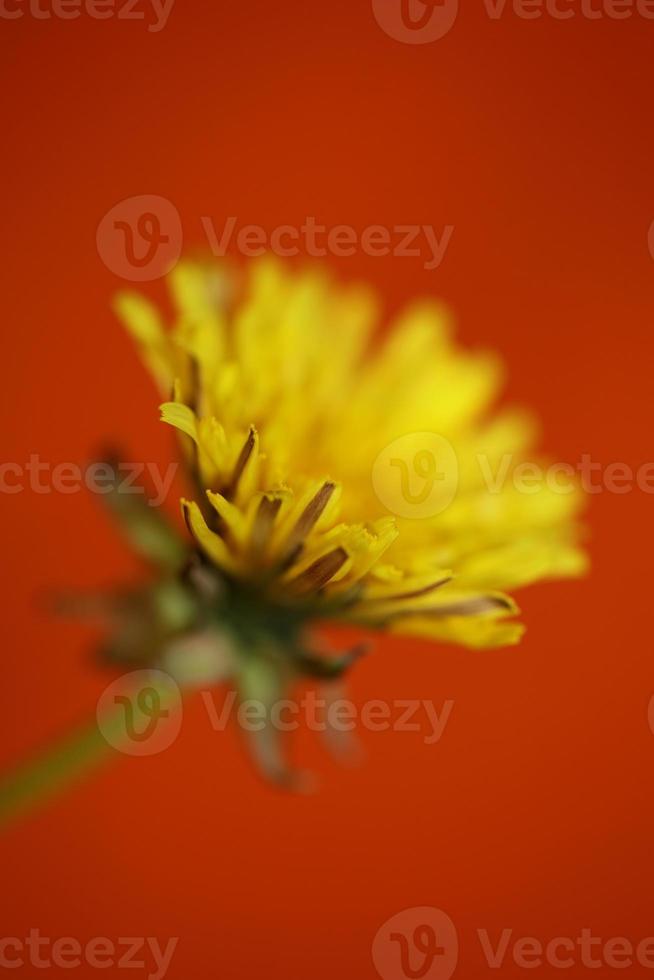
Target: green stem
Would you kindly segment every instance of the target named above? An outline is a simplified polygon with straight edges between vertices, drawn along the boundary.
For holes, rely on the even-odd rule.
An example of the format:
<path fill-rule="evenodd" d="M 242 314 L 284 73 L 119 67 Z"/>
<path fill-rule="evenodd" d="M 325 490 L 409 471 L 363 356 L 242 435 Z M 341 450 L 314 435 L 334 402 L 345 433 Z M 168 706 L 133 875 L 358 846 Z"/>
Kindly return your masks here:
<path fill-rule="evenodd" d="M 69 735 L 48 751 L 4 777 L 0 777 L 0 829 L 27 810 L 53 796 L 56 792 L 94 768 L 102 761 L 115 753 L 95 721 Z M 115 721 L 117 732 L 124 724 L 122 716 L 116 711 Z M 115 723 L 112 715 L 111 724 Z"/>
<path fill-rule="evenodd" d="M 136 672 L 133 687 L 126 686 L 122 698 L 114 698 L 114 702 L 90 723 L 78 729 L 43 754 L 4 777 L 0 776 L 0 828 L 27 810 L 51 797 L 57 792 L 121 750 L 122 746 L 132 741 L 131 715 L 124 710 L 125 694 L 136 699 L 138 705 L 140 691 L 153 691 L 157 698 L 157 712 L 162 705 L 171 710 L 177 710 L 179 699 L 179 689 L 175 682 L 161 671 L 155 671 L 144 680 L 142 672 Z M 147 721 L 157 720 L 157 714 L 152 715 L 148 712 L 145 716 Z"/>

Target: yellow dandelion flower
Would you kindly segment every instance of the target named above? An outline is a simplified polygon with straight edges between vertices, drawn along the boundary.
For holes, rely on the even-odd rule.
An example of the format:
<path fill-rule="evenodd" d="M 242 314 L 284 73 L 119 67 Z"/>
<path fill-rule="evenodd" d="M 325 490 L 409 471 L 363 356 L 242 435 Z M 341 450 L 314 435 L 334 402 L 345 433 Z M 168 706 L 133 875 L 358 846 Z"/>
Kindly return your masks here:
<path fill-rule="evenodd" d="M 524 411 L 494 409 L 503 378 L 501 362 L 491 353 L 470 353 L 455 345 L 447 312 L 433 301 L 414 304 L 381 336 L 375 329 L 379 313 L 374 296 L 365 287 L 336 287 L 322 269 L 299 273 L 267 257 L 240 274 L 223 265 L 184 261 L 169 276 L 175 320 L 168 326 L 155 305 L 132 291 L 120 295 L 115 303 L 162 395 L 161 418 L 178 433 L 190 487 L 181 505 L 188 532 L 186 539 L 140 497 L 121 493 L 117 474 L 108 502 L 135 547 L 157 570 L 146 586 L 84 602 L 111 618 L 114 632 L 105 650 L 107 660 L 145 672 L 145 722 L 155 724 L 157 705 L 170 696 L 170 677 L 183 688 L 229 680 L 241 696 L 271 710 L 298 678 L 337 679 L 363 650 L 359 647 L 340 653 L 321 648 L 310 627 L 327 621 L 421 636 L 475 648 L 517 643 L 523 631 L 510 591 L 538 580 L 582 574 L 587 562 L 576 541 L 580 493 L 547 480 L 527 490 L 515 477 L 534 442 L 534 422 Z M 127 738 L 131 715 L 128 705 L 60 745 L 35 764 L 0 783 L 0 822 L 53 789 Z M 287 785 L 291 778 L 274 724 L 252 731 L 254 756 L 267 775 Z M 125 694 L 112 700 L 127 705 Z"/>
<path fill-rule="evenodd" d="M 417 303 L 404 313 L 384 340 L 375 335 L 376 303 L 370 292 L 362 287 L 337 288 L 321 270 L 296 273 L 268 257 L 250 266 L 243 282 L 222 267 L 184 261 L 169 277 L 176 319 L 168 329 L 154 306 L 131 292 L 118 297 L 117 310 L 138 343 L 145 362 L 167 399 L 161 407 L 162 420 L 179 432 L 195 485 L 194 498 L 181 501 L 186 524 L 199 550 L 236 593 L 308 620 L 334 616 L 345 622 L 480 647 L 516 643 L 522 632 L 514 600 L 504 592 L 543 578 L 578 575 L 586 561 L 576 542 L 577 493 L 559 493 L 547 484 L 527 494 L 516 489 L 510 474 L 531 448 L 534 425 L 524 412 L 490 413 L 502 381 L 502 366 L 492 353 L 468 353 L 455 345 L 447 312 L 433 302 Z M 505 467 L 501 485 L 489 487 L 489 476 Z"/>

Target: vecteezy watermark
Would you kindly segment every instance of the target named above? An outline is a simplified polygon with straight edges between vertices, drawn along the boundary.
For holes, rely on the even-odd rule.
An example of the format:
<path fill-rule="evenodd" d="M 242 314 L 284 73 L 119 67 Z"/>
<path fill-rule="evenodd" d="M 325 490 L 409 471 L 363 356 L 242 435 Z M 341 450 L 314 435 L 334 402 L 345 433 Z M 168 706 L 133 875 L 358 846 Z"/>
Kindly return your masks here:
<path fill-rule="evenodd" d="M 432 517 L 444 511 L 453 501 L 457 493 L 459 478 L 458 458 L 451 443 L 439 434 L 430 432 L 418 432 L 408 434 L 393 441 L 379 453 L 372 467 L 372 481 L 374 490 L 381 503 L 391 512 L 401 517 L 418 519 Z"/>
<path fill-rule="evenodd" d="M 445 36 L 452 29 L 458 14 L 459 0 L 372 0 L 374 16 L 382 29 L 393 39 L 410 44 L 423 44 L 435 41 Z"/>
<path fill-rule="evenodd" d="M 183 243 L 183 236 L 181 218 L 175 206 L 168 199 L 155 195 L 140 195 L 123 200 L 112 207 L 99 223 L 96 234 L 97 251 L 105 265 L 118 276 L 129 281 L 138 282 L 152 281 L 165 275 L 173 269 L 180 257 Z"/>
<path fill-rule="evenodd" d="M 301 224 L 284 224 L 269 228 L 256 224 L 240 222 L 236 216 L 229 216 L 221 223 L 206 215 L 199 218 L 200 229 L 214 257 L 224 257 L 228 252 L 252 259 L 268 252 L 286 258 L 304 255 L 311 258 L 346 257 L 362 254 L 372 257 L 412 258 L 422 260 L 424 270 L 433 271 L 441 265 L 455 230 L 449 223 L 441 228 L 424 224 L 369 225 L 360 229 L 349 224 L 325 225 L 312 216 L 306 216 Z M 180 258 L 183 242 L 182 223 L 177 209 L 167 199 L 153 195 L 141 195 L 119 202 L 100 220 L 96 235 L 97 250 L 104 264 L 117 275 L 129 281 L 152 281 L 167 274 Z"/>
<path fill-rule="evenodd" d="M 97 20 L 114 19 L 146 23 L 148 32 L 155 33 L 159 32 L 167 25 L 175 0 L 0 0 L 0 19 L 17 20 L 27 16 L 37 20 L 72 20 L 83 16 Z"/>
<path fill-rule="evenodd" d="M 284 257 L 294 257 L 302 254 L 314 258 L 323 258 L 327 256 L 346 257 L 362 254 L 372 257 L 422 258 L 424 270 L 432 271 L 441 265 L 455 227 L 448 224 L 438 231 L 434 226 L 421 224 L 369 225 L 359 231 L 353 225 L 343 224 L 329 226 L 319 223 L 315 217 L 307 216 L 301 225 L 280 225 L 269 232 L 260 225 L 249 224 L 238 227 L 238 217 L 228 216 L 219 234 L 211 217 L 203 216 L 201 222 L 213 254 L 218 257 L 224 256 L 231 245 L 235 245 L 237 253 L 249 257 L 256 257 L 268 252 Z"/>
<path fill-rule="evenodd" d="M 654 20 L 654 0 L 483 0 L 488 17 L 497 20 L 509 11 L 521 19 L 532 20 L 547 17 L 557 20 L 568 20 L 578 17 L 594 21 L 604 19 L 623 20 L 638 16 L 648 20 Z"/>
<path fill-rule="evenodd" d="M 568 495 L 580 489 L 585 493 L 592 496 L 604 493 L 622 495 L 637 491 L 654 495 L 654 462 L 645 462 L 636 467 L 617 461 L 606 464 L 593 460 L 591 454 L 584 452 L 576 463 L 556 462 L 546 466 L 530 461 L 516 461 L 513 454 L 504 454 L 497 460 L 492 460 L 484 454 L 477 454 L 475 458 L 487 491 L 492 494 L 500 494 L 508 483 L 520 494 L 529 495 L 536 494 L 545 488 L 555 494 Z"/>
<path fill-rule="evenodd" d="M 648 937 L 635 943 L 625 937 L 613 937 L 606 940 L 593 935 L 591 928 L 582 928 L 577 937 L 559 936 L 546 939 L 534 937 L 515 937 L 513 928 L 504 928 L 500 934 L 493 937 L 487 929 L 477 929 L 477 936 L 484 959 L 489 969 L 498 970 L 511 961 L 517 967 L 530 970 L 547 965 L 551 967 L 565 970 L 577 967 L 595 970 L 605 967 L 616 969 L 625 969 L 638 965 L 647 969 L 654 969 L 654 937 Z"/>
<path fill-rule="evenodd" d="M 347 698 L 325 698 L 310 690 L 299 699 L 285 698 L 268 703 L 255 699 L 239 700 L 235 691 L 226 692 L 219 704 L 214 691 L 202 690 L 201 695 L 211 729 L 215 732 L 224 732 L 229 724 L 236 724 L 242 731 L 254 733 L 270 728 L 283 733 L 296 732 L 302 728 L 319 733 L 349 733 L 356 729 L 379 733 L 392 731 L 420 735 L 425 745 L 435 745 L 441 740 L 451 716 L 455 701 L 446 699 L 439 708 L 431 700 L 421 699 L 368 700 L 359 705 Z M 129 755 L 146 756 L 162 752 L 174 742 L 180 733 L 183 713 L 181 691 L 173 677 L 163 670 L 140 670 L 127 673 L 109 684 L 99 699 L 96 713 L 99 730 L 112 747 Z"/>
<path fill-rule="evenodd" d="M 393 441 L 378 454 L 371 469 L 372 486 L 379 500 L 390 512 L 405 518 L 428 518 L 444 511 L 454 501 L 459 489 L 461 464 L 455 449 L 447 439 L 434 432 L 408 433 Z M 152 462 L 93 463 L 84 467 L 74 462 L 50 462 L 33 452 L 26 461 L 0 461 L 0 495 L 10 496 L 26 492 L 42 495 L 56 494 L 71 495 L 84 491 L 98 494 L 143 495 L 149 507 L 159 507 L 169 498 L 180 463 L 172 462 L 164 467 Z M 500 494 L 508 485 L 520 494 L 531 495 L 546 489 L 555 494 L 566 495 L 580 490 L 590 495 L 606 493 L 622 495 L 637 491 L 654 495 L 654 462 L 645 462 L 636 467 L 617 461 L 606 464 L 593 460 L 591 454 L 582 454 L 577 463 L 557 462 L 546 466 L 506 454 L 492 458 L 485 454 L 475 454 L 467 463 L 468 476 L 473 471 L 475 482 L 491 495 Z"/>
<path fill-rule="evenodd" d="M 372 945 L 372 957 L 374 965 L 382 980 L 409 980 L 416 977 L 425 980 L 449 980 L 457 967 L 459 946 L 456 927 L 448 915 L 439 909 L 430 907 L 417 907 L 400 911 L 385 922 L 377 932 Z"/>
<path fill-rule="evenodd" d="M 602 19 L 623 20 L 637 16 L 647 20 L 654 20 L 654 0 L 482 0 L 482 5 L 488 17 L 496 21 L 509 14 L 523 20 L 536 20 L 544 17 L 560 21 L 580 18 L 594 21 Z M 453 27 L 458 14 L 458 0 L 372 0 L 373 13 L 380 27 L 393 39 L 410 44 L 423 44 L 435 41 L 445 36 Z"/>
<path fill-rule="evenodd" d="M 68 970 L 84 967 L 101 970 L 114 968 L 147 970 L 147 980 L 164 980 L 180 937 L 172 937 L 162 945 L 157 937 L 121 937 L 116 940 L 106 937 L 94 937 L 83 943 L 75 937 L 50 938 L 41 934 L 39 928 L 31 928 L 26 938 L 12 937 L 0 937 L 0 970 L 15 970 L 27 966 L 45 970 L 53 968 Z"/>
<path fill-rule="evenodd" d="M 545 966 L 565 970 L 576 968 L 597 970 L 603 967 L 620 970 L 636 966 L 654 970 L 654 937 L 647 937 L 635 942 L 625 937 L 602 938 L 594 935 L 591 928 L 582 928 L 576 936 L 559 936 L 544 938 L 517 936 L 512 928 L 504 928 L 497 934 L 485 928 L 478 928 L 472 944 L 480 965 L 494 972 L 509 966 L 529 970 Z M 419 907 L 403 910 L 390 918 L 379 929 L 372 943 L 372 960 L 381 980 L 409 980 L 415 978 L 426 980 L 449 980 L 457 968 L 460 946 L 456 927 L 448 915 L 439 909 L 430 907 Z"/>
<path fill-rule="evenodd" d="M 99 730 L 109 745 L 121 752 L 134 756 L 149 756 L 160 753 L 172 745 L 178 736 L 181 729 L 183 713 L 181 693 L 177 684 L 169 674 L 160 670 L 140 670 L 131 672 L 116 679 L 104 690 L 97 704 L 96 715 Z"/>
<path fill-rule="evenodd" d="M 164 470 L 155 463 L 122 462 L 115 464 L 97 462 L 84 467 L 72 462 L 53 463 L 41 459 L 39 453 L 33 453 L 26 462 L 0 462 L 0 494 L 13 495 L 26 491 L 42 495 L 57 493 L 68 495 L 86 491 L 101 495 L 112 493 L 146 495 L 148 506 L 158 507 L 166 500 L 179 466 L 176 462 L 169 464 Z M 151 492 L 138 482 L 143 477 L 147 477 Z"/>
<path fill-rule="evenodd" d="M 211 693 L 205 690 L 202 696 L 212 728 L 216 731 L 224 731 L 230 718 L 234 718 L 241 729 L 252 732 L 258 732 L 269 726 L 281 732 L 294 732 L 304 726 L 311 732 L 324 733 L 330 731 L 341 733 L 351 732 L 358 728 L 373 732 L 385 732 L 422 733 L 424 745 L 433 745 L 439 742 L 449 721 L 454 704 L 454 700 L 447 700 L 438 709 L 430 699 L 395 699 L 391 702 L 380 700 L 367 700 L 361 706 L 346 698 L 330 700 L 317 696 L 315 692 L 309 691 L 298 701 L 291 699 L 280 699 L 269 705 L 253 698 L 238 703 L 235 692 L 228 693 L 219 710 Z"/>
<path fill-rule="evenodd" d="M 429 518 L 441 513 L 451 505 L 457 494 L 460 482 L 461 462 L 452 444 L 441 435 L 431 432 L 408 433 L 393 441 L 378 454 L 372 467 L 371 480 L 376 496 L 386 509 L 400 517 L 412 519 Z M 547 465 L 520 459 L 509 453 L 494 458 L 478 452 L 465 463 L 469 478 L 491 495 L 499 495 L 508 485 L 520 494 L 533 495 L 545 490 L 558 495 L 567 495 L 581 491 L 591 495 L 606 493 L 622 495 L 636 491 L 654 495 L 654 462 L 645 462 L 635 468 L 623 462 L 600 463 L 585 452 L 576 463 L 558 462 Z"/>

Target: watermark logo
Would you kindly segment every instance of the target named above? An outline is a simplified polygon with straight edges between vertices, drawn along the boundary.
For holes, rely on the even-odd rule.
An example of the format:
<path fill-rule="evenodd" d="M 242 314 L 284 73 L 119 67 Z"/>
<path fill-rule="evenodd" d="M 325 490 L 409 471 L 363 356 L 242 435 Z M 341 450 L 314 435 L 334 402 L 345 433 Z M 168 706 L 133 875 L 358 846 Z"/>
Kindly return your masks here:
<path fill-rule="evenodd" d="M 620 21 L 638 17 L 650 21 L 654 19 L 654 0 L 482 0 L 480 6 L 487 17 L 493 21 L 513 17 L 526 21 L 531 21 L 548 18 L 554 21 L 565 21 L 580 18 L 590 21 L 606 19 Z M 458 0 L 372 0 L 374 15 L 380 27 L 391 37 L 403 43 L 422 44 L 433 42 L 445 36 L 454 25 L 458 12 Z"/>
<path fill-rule="evenodd" d="M 330 256 L 341 258 L 364 255 L 374 258 L 394 257 L 420 260 L 425 271 L 435 271 L 441 266 L 452 240 L 455 225 L 400 224 L 387 225 L 373 224 L 358 228 L 350 224 L 327 225 L 308 214 L 300 224 L 282 224 L 268 229 L 260 224 L 244 223 L 234 214 L 219 222 L 206 214 L 199 218 L 202 233 L 213 255 L 221 259 L 229 253 L 236 253 L 247 258 L 254 258 L 270 253 L 286 258 L 302 256 L 321 259 Z M 171 201 L 156 195 L 140 195 L 117 203 L 100 221 L 97 231 L 97 250 L 104 264 L 117 275 L 129 281 L 152 281 L 170 272 L 180 258 L 183 242 L 181 216 Z"/>
<path fill-rule="evenodd" d="M 424 44 L 433 42 L 442 38 L 451 30 L 457 18 L 459 5 L 458 0 L 372 0 L 373 12 L 378 23 L 385 33 L 394 39 L 407 44 Z"/>
<path fill-rule="evenodd" d="M 175 266 L 181 254 L 183 241 L 182 225 L 179 213 L 173 204 L 165 198 L 155 195 L 140 195 L 119 202 L 102 219 L 97 229 L 96 242 L 99 255 L 106 266 L 117 275 L 129 281 L 138 282 L 152 281 L 166 275 Z"/>
<path fill-rule="evenodd" d="M 372 951 L 373 963 L 382 980 L 449 980 L 456 968 L 458 960 L 458 936 L 453 922 L 446 913 L 434 907 L 418 907 L 403 910 L 386 921 L 378 931 L 373 942 Z"/>
<path fill-rule="evenodd" d="M 372 481 L 374 490 L 381 503 L 391 512 L 403 518 L 416 519 L 430 518 L 444 511 L 453 501 L 458 489 L 459 466 L 456 454 L 451 444 L 444 437 L 432 432 L 418 432 L 408 434 L 393 441 L 379 453 L 372 467 Z"/>
<path fill-rule="evenodd" d="M 15 937 L 9 936 L 0 938 L 0 970 L 14 970 L 30 966 L 35 970 L 60 970 L 83 969 L 84 975 L 88 977 L 88 969 L 138 969 L 149 980 L 164 980 L 180 937 L 174 937 L 166 940 L 165 945 L 156 937 L 120 937 L 116 940 L 106 937 L 93 937 L 84 943 L 74 936 L 54 938 L 42 935 L 38 928 L 31 928 L 27 937 Z"/>
<path fill-rule="evenodd" d="M 95 20 L 114 19 L 124 21 L 134 21 L 147 24 L 147 32 L 158 33 L 166 26 L 175 0 L 0 0 L 0 19 L 17 20 L 27 16 L 37 20 L 73 20 L 83 16 Z"/>
<path fill-rule="evenodd" d="M 557 462 L 545 465 L 509 453 L 493 458 L 480 452 L 465 460 L 465 469 L 479 488 L 492 497 L 511 489 L 521 495 L 536 495 L 542 492 L 565 496 L 581 492 L 593 496 L 601 494 L 623 495 L 638 492 L 654 496 L 654 462 L 646 461 L 635 467 L 618 461 L 603 464 L 584 452 L 575 463 Z M 90 492 L 96 495 L 143 496 L 148 507 L 157 508 L 169 499 L 179 467 L 177 461 L 164 466 L 154 462 L 98 462 L 85 466 L 72 461 L 52 461 L 32 452 L 24 461 L 0 461 L 0 496 L 12 496 L 27 492 L 42 495 Z M 408 517 L 428 517 L 445 509 L 458 493 L 458 458 L 450 443 L 431 432 L 405 436 L 395 441 L 379 454 L 372 468 L 372 480 L 379 499 L 391 512 Z"/>
<path fill-rule="evenodd" d="M 591 928 L 583 927 L 577 936 L 554 936 L 550 937 L 522 936 L 509 927 L 496 932 L 483 928 L 475 929 L 475 938 L 468 936 L 466 942 L 470 955 L 474 956 L 479 967 L 487 968 L 493 976 L 506 968 L 532 971 L 545 966 L 560 970 L 576 970 L 574 976 L 581 975 L 581 970 L 624 970 L 633 967 L 654 970 L 654 937 L 649 936 L 636 940 L 621 936 L 605 938 L 595 934 Z M 405 910 L 392 917 L 378 931 L 373 943 L 372 952 L 373 963 L 382 980 L 421 980 L 449 980 L 457 967 L 459 946 L 456 928 L 448 916 L 437 908 L 422 907 Z"/>
<path fill-rule="evenodd" d="M 427 746 L 435 746 L 440 742 L 450 722 L 455 700 L 447 699 L 439 706 L 429 699 L 395 699 L 391 702 L 375 699 L 358 704 L 348 699 L 319 696 L 310 689 L 299 700 L 285 698 L 266 703 L 257 699 L 239 700 L 236 691 L 229 690 L 220 702 L 212 690 L 203 689 L 201 697 L 211 729 L 223 733 L 232 722 L 245 732 L 256 733 L 268 728 L 283 733 L 292 733 L 303 729 L 320 734 L 349 733 L 359 729 L 375 733 L 391 732 L 413 734 Z M 98 726 L 107 743 L 119 751 L 134 756 L 150 756 L 166 750 L 178 737 L 182 724 L 182 694 L 177 682 L 166 670 L 150 669 L 129 672 L 108 685 L 98 701 L 96 714 Z M 187 642 L 184 652 L 186 661 L 191 660 L 192 648 Z M 215 672 L 216 664 L 206 661 L 201 666 Z M 225 669 L 213 679 L 225 680 Z M 187 686 L 193 686 L 190 678 Z"/>
<path fill-rule="evenodd" d="M 212 729 L 216 731 L 224 731 L 231 717 L 243 731 L 258 732 L 270 727 L 280 732 L 288 733 L 297 731 L 304 726 L 308 731 L 320 733 L 350 733 L 359 728 L 372 732 L 389 732 L 414 733 L 422 737 L 423 744 L 431 746 L 440 742 L 453 711 L 454 701 L 448 698 L 439 708 L 433 701 L 425 699 L 398 699 L 388 702 L 377 699 L 367 700 L 360 706 L 345 698 L 329 699 L 317 696 L 314 691 L 309 691 L 299 700 L 281 699 L 268 704 L 256 699 L 244 700 L 237 704 L 237 694 L 233 691 L 228 693 L 221 706 L 217 705 L 211 691 L 202 691 L 202 697 Z"/>
<path fill-rule="evenodd" d="M 616 936 L 605 940 L 599 936 L 595 936 L 590 928 L 581 928 L 579 936 L 557 936 L 547 939 L 530 936 L 515 936 L 512 928 L 506 928 L 498 935 L 492 937 L 488 929 L 476 929 L 480 951 L 488 968 L 493 971 L 498 971 L 507 965 L 530 971 L 546 966 L 556 969 L 567 970 L 577 968 L 576 973 L 582 968 L 593 971 L 605 968 L 620 970 L 631 968 L 636 964 L 648 970 L 654 968 L 654 939 L 648 936 L 636 944 L 625 937 Z"/>
<path fill-rule="evenodd" d="M 606 464 L 593 460 L 590 454 L 584 452 L 576 463 L 558 462 L 545 465 L 507 453 L 495 459 L 483 452 L 459 459 L 451 443 L 440 435 L 430 432 L 409 433 L 393 441 L 381 451 L 373 463 L 371 477 L 374 491 L 381 504 L 397 516 L 412 519 L 430 518 L 444 512 L 457 497 L 461 467 L 478 489 L 492 498 L 511 490 L 521 495 L 531 496 L 543 493 L 565 496 L 584 492 L 592 496 L 605 493 L 623 495 L 638 491 L 649 495 L 654 494 L 654 462 L 645 462 L 636 467 L 617 461 Z"/>
<path fill-rule="evenodd" d="M 421 258 L 424 270 L 431 271 L 438 269 L 443 261 L 454 231 L 454 226 L 449 224 L 439 228 L 432 225 L 404 224 L 385 225 L 373 224 L 360 229 L 348 224 L 326 225 L 318 222 L 315 216 L 307 215 L 301 225 L 286 224 L 277 226 L 269 231 L 260 224 L 240 224 L 236 216 L 229 216 L 219 228 L 211 217 L 204 215 L 200 220 L 213 256 L 223 257 L 230 248 L 249 258 L 260 256 L 267 252 L 286 258 L 304 255 L 314 258 L 323 258 L 329 255 L 341 258 L 362 254 L 372 257 Z"/>
<path fill-rule="evenodd" d="M 180 732 L 182 721 L 182 708 L 181 693 L 177 684 L 167 673 L 157 670 L 138 670 L 122 676 L 110 684 L 100 697 L 97 707 L 97 724 L 104 738 L 112 747 L 126 754 L 136 756 L 150 756 L 164 751 L 175 741 Z"/>
<path fill-rule="evenodd" d="M 120 462 L 113 464 L 106 462 L 93 463 L 84 468 L 73 462 L 52 462 L 42 459 L 39 453 L 32 453 L 27 461 L 20 463 L 14 461 L 0 462 L 0 494 L 13 495 L 27 491 L 41 495 L 57 494 L 70 495 L 84 491 L 100 495 L 119 494 L 147 496 L 148 507 L 158 507 L 167 499 L 179 466 L 177 462 L 169 464 L 165 470 L 156 463 Z M 138 482 L 143 478 L 150 484 L 148 489 Z"/>

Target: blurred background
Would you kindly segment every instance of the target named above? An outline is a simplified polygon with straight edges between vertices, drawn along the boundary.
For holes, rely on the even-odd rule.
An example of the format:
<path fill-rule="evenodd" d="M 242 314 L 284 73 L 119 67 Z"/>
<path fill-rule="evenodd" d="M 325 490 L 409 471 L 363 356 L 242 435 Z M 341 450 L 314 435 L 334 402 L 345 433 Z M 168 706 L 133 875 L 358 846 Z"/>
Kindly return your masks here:
<path fill-rule="evenodd" d="M 180 217 L 184 251 L 207 247 L 202 218 L 210 218 L 219 234 L 230 215 L 242 226 L 301 226 L 309 215 L 325 226 L 420 225 L 452 230 L 437 268 L 425 268 L 430 255 L 329 255 L 336 277 L 367 280 L 379 289 L 387 318 L 415 295 L 437 295 L 451 308 L 464 346 L 497 348 L 508 365 L 507 399 L 531 406 L 543 420 L 542 448 L 556 459 L 639 466 L 651 461 L 654 261 L 647 240 L 654 217 L 651 110 L 654 22 L 634 8 L 631 17 L 587 16 L 575 2 L 571 19 L 525 18 L 509 4 L 494 18 L 483 2 L 467 3 L 443 37 L 410 44 L 388 4 L 175 1 L 166 18 L 149 3 L 80 9 L 7 0 L 1 16 L 4 144 L 2 159 L 3 462 L 87 463 L 110 438 L 128 458 L 168 466 L 175 439 L 158 421 L 157 395 L 109 306 L 124 279 L 95 239 L 104 216 L 123 201 L 142 194 L 164 197 Z M 478 930 L 532 937 L 624 936 L 635 942 L 654 934 L 651 906 L 654 739 L 647 716 L 654 685 L 651 632 L 652 496 L 636 488 L 591 496 L 588 517 L 593 572 L 585 581 L 538 586 L 518 596 L 529 631 L 519 648 L 480 652 L 386 638 L 350 675 L 353 699 L 427 698 L 455 704 L 441 741 L 426 746 L 420 733 L 361 733 L 367 758 L 359 768 L 337 768 L 310 733 L 295 741 L 296 762 L 319 773 L 319 792 L 305 797 L 285 795 L 265 784 L 249 764 L 235 731 L 212 732 L 201 700 L 188 699 L 181 735 L 166 752 L 147 758 L 123 757 L 5 831 L 0 839 L 1 937 L 99 937 L 179 937 L 167 977 L 376 977 L 370 949 L 379 927 L 400 910 L 431 905 L 449 914 L 460 938 L 458 976 L 492 976 L 479 948 Z M 0 493 L 3 552 L 0 773 L 92 713 L 109 677 L 93 661 L 99 634 L 85 624 L 52 619 L 43 600 L 49 591 L 138 580 L 141 572 L 94 494 Z M 508 952 L 501 976 L 524 975 Z M 87 964 L 69 973 L 89 978 L 99 972 Z M 144 289 L 162 299 L 157 280 Z M 538 975 L 559 975 L 549 964 Z"/>

